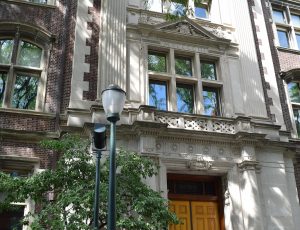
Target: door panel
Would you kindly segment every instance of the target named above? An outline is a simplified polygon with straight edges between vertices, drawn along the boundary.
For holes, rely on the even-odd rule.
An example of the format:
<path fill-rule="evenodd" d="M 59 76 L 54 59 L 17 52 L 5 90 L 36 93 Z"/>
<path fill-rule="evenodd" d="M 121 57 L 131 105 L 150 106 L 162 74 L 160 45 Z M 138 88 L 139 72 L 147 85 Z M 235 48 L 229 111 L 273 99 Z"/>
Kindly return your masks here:
<path fill-rule="evenodd" d="M 192 201 L 191 203 L 192 217 L 192 229 L 195 230 L 220 230 L 219 226 L 219 222 L 218 211 L 217 203 L 213 202 L 197 202 Z"/>
<path fill-rule="evenodd" d="M 176 225 L 171 225 L 169 226 L 169 230 L 191 230 L 190 213 L 190 205 L 189 201 L 170 201 L 170 202 L 169 206 L 171 211 L 175 212 L 178 218 L 181 222 L 180 224 Z"/>

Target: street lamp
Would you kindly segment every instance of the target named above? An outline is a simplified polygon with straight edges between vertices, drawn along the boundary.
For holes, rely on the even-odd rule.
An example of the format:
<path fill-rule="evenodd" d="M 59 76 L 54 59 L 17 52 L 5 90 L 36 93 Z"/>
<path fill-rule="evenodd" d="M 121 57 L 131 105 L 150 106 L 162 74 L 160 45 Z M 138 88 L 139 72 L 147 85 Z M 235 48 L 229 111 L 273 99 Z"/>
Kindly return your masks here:
<path fill-rule="evenodd" d="M 94 229 L 97 230 L 99 229 L 99 199 L 100 179 L 100 167 L 101 151 L 105 149 L 106 145 L 106 130 L 105 125 L 101 124 L 95 124 L 93 134 L 93 149 L 96 153 L 96 179 L 95 186 L 94 205 Z"/>
<path fill-rule="evenodd" d="M 116 85 L 112 84 L 102 91 L 102 101 L 103 105 L 106 115 L 108 121 L 110 121 L 110 163 L 109 180 L 109 184 L 108 215 L 108 230 L 116 230 L 116 197 L 115 199 L 116 191 L 116 160 L 115 162 L 116 154 L 116 147 L 115 143 L 116 133 L 116 122 L 120 119 L 120 115 L 123 109 L 125 102 L 126 96 L 126 92 Z"/>

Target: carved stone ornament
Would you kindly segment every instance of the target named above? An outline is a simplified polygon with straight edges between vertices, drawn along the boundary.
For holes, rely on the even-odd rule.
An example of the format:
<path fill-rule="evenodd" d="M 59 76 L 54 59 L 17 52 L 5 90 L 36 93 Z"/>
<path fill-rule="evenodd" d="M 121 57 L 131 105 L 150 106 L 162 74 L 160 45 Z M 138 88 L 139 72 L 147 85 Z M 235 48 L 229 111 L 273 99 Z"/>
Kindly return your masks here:
<path fill-rule="evenodd" d="M 181 34 L 188 35 L 195 35 L 207 38 L 210 38 L 206 34 L 197 29 L 193 26 L 190 24 L 186 22 L 179 22 L 176 24 L 170 25 L 161 29 L 166 30 L 170 30 Z"/>
<path fill-rule="evenodd" d="M 212 162 L 205 160 L 204 160 L 203 156 L 199 154 L 195 157 L 191 158 L 187 163 L 187 167 L 194 170 L 209 170 L 212 166 Z"/>
<path fill-rule="evenodd" d="M 257 161 L 245 160 L 239 164 L 238 165 L 239 168 L 241 172 L 248 171 L 254 171 L 258 173 L 260 172 L 261 167 L 259 166 L 259 162 Z"/>

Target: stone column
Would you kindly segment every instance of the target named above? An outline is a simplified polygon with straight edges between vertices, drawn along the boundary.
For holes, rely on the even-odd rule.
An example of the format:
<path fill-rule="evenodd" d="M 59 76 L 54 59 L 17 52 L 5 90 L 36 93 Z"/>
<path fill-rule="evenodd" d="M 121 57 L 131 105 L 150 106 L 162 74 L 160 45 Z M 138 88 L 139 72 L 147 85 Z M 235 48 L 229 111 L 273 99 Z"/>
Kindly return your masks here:
<path fill-rule="evenodd" d="M 97 89 L 98 95 L 98 99 L 101 98 L 101 91 L 106 88 L 111 83 L 118 84 L 122 89 L 126 90 L 126 14 L 127 10 L 126 9 L 127 1 L 123 0 L 102 0 L 100 22 L 101 23 L 100 30 L 100 41 L 99 48 L 100 46 L 99 63 L 99 72 Z"/>
<path fill-rule="evenodd" d="M 260 200 L 258 189 L 258 186 L 256 173 L 258 169 L 258 163 L 255 157 L 255 150 L 254 146 L 246 145 L 242 149 L 242 161 L 239 165 L 240 173 L 240 185 L 242 205 L 242 209 L 244 224 L 244 229 L 251 230 L 263 230 L 262 216 Z"/>

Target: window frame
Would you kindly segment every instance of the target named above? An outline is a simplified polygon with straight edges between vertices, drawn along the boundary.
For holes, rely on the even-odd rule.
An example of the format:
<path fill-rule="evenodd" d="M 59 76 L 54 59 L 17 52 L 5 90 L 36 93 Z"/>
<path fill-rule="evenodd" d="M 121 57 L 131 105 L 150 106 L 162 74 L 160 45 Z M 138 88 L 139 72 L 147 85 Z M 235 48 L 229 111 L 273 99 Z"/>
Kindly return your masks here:
<path fill-rule="evenodd" d="M 168 82 L 163 80 L 149 79 L 149 81 L 148 85 L 150 86 L 151 82 L 152 84 L 165 85 L 166 89 L 165 95 L 166 99 L 166 110 L 161 110 L 164 111 L 168 111 L 169 106 L 169 102 L 168 97 L 169 99 L 168 93 L 169 89 L 168 91 Z M 155 105 L 150 105 L 150 89 L 148 93 L 149 96 L 148 103 L 150 106 L 154 106 Z M 157 109 L 159 110 L 158 107 Z"/>
<path fill-rule="evenodd" d="M 210 116 L 217 117 L 222 116 L 221 99 L 220 101 L 221 93 L 221 89 L 216 87 L 207 86 L 203 86 L 202 93 L 205 92 L 209 91 L 210 92 L 215 92 L 217 96 L 216 104 L 217 108 L 217 114 L 213 116 L 214 115 L 208 115 L 206 116 Z M 203 100 L 203 108 L 204 106 L 204 98 Z M 204 115 L 207 115 L 205 113 L 204 111 Z M 208 90 L 205 90 L 206 89 Z"/>
<path fill-rule="evenodd" d="M 298 16 L 300 21 L 300 11 L 296 9 L 290 9 L 290 8 L 286 6 L 282 6 L 274 4 L 272 4 L 272 8 L 273 28 L 274 33 L 276 40 L 276 44 L 278 48 L 300 50 L 300 46 L 298 44 L 296 36 L 298 34 L 300 34 L 300 24 L 298 25 L 293 22 L 294 21 L 292 16 Z M 282 31 L 286 32 L 287 37 L 287 41 L 289 45 L 289 47 L 285 47 L 281 45 L 279 40 L 278 31 Z M 284 23 L 278 22 L 275 21 L 274 15 L 273 12 L 275 11 L 279 11 L 283 12 L 284 18 Z"/>
<path fill-rule="evenodd" d="M 193 84 L 182 83 L 179 81 L 177 81 L 176 84 L 176 100 L 177 108 L 177 112 L 181 113 L 190 114 L 194 114 L 195 112 L 195 91 L 194 87 L 195 88 Z M 191 90 L 192 92 L 192 111 L 191 113 L 187 112 L 184 112 L 178 111 L 178 101 L 177 92 L 177 88 L 186 88 Z"/>
<path fill-rule="evenodd" d="M 209 87 L 213 88 L 218 91 L 218 116 L 222 116 L 223 113 L 222 108 L 222 99 L 220 99 L 224 97 L 221 90 L 223 86 L 222 77 L 219 71 L 219 56 L 209 56 L 195 52 L 191 51 L 186 52 L 184 51 L 176 51 L 172 48 L 168 48 L 160 47 L 157 48 L 149 44 L 145 48 L 146 52 L 145 53 L 146 80 L 147 84 L 145 94 L 145 102 L 150 106 L 150 97 L 149 92 L 150 88 L 150 83 L 156 81 L 161 82 L 165 82 L 167 86 L 167 111 L 182 113 L 178 111 L 177 98 L 177 85 L 187 85 L 191 87 L 193 91 L 193 114 L 200 114 L 204 115 L 204 101 L 202 95 L 203 87 Z M 167 73 L 155 72 L 148 69 L 148 53 L 156 53 L 163 52 L 166 56 L 169 64 Z M 183 57 L 191 59 L 192 63 L 191 62 L 193 76 L 188 76 L 180 75 L 176 74 L 175 65 L 175 57 Z M 214 64 L 215 75 L 217 79 L 215 80 L 201 79 L 201 64 L 203 58 L 203 62 L 208 63 Z M 192 114 L 190 113 L 184 113 L 187 114 Z"/>
<path fill-rule="evenodd" d="M 45 87 L 47 75 L 46 72 L 47 61 L 49 57 L 48 47 L 32 40 L 28 37 L 24 36 L 24 37 L 16 33 L 15 36 L 0 36 L 0 40 L 13 40 L 13 46 L 11 58 L 9 64 L 4 64 L 0 63 L 0 71 L 7 73 L 7 77 L 2 106 L 0 109 L 15 109 L 25 111 L 44 111 L 44 100 L 46 92 L 46 87 Z M 17 73 L 23 73 L 31 76 L 38 77 L 39 80 L 37 88 L 37 93 L 35 105 L 35 110 L 30 109 L 14 108 L 12 105 L 13 92 L 17 75 Z M 17 63 L 20 53 L 21 43 L 22 41 L 33 45 L 41 49 L 40 67 L 34 67 L 19 65 Z"/>

